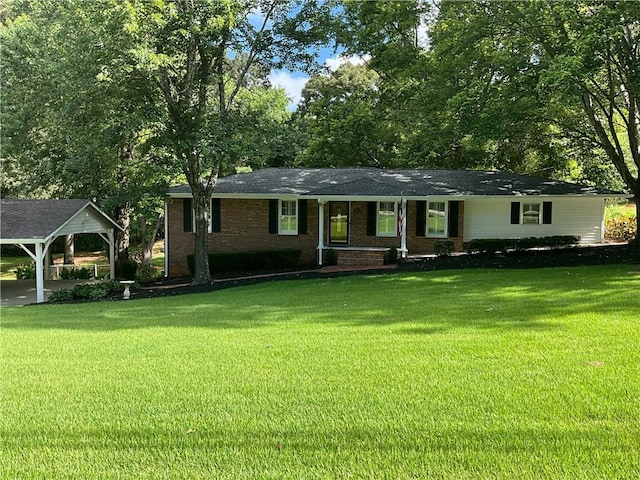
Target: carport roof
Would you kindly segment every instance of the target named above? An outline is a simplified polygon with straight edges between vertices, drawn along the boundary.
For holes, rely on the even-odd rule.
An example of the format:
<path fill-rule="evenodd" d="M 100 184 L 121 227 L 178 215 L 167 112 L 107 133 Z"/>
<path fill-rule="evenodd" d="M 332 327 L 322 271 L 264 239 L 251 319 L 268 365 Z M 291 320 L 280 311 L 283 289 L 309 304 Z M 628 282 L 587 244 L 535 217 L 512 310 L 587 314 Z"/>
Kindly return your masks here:
<path fill-rule="evenodd" d="M 0 243 L 39 243 L 44 242 L 56 236 L 68 233 L 86 233 L 80 225 L 72 232 L 66 232 L 64 227 L 69 225 L 81 212 L 85 211 L 94 223 L 98 223 L 103 227 L 100 231 L 121 228 L 105 214 L 91 201 L 84 199 L 52 199 L 36 200 L 0 199 Z M 97 231 L 94 229 L 90 229 L 92 233 Z"/>

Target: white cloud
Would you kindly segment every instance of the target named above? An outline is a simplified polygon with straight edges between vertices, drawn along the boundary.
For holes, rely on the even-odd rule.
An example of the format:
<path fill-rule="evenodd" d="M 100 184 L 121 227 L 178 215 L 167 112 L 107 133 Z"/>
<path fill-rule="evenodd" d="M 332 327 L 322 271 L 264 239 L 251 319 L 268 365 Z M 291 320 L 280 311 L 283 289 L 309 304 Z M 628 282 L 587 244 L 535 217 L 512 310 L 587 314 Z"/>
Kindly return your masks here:
<path fill-rule="evenodd" d="M 362 57 L 354 55 L 349 57 L 338 55 L 337 57 L 327 58 L 325 61 L 325 66 L 332 72 L 337 70 L 341 66 L 347 63 L 354 65 L 359 65 L 363 64 L 371 58 L 368 54 Z"/>
<path fill-rule="evenodd" d="M 301 98 L 301 93 L 309 78 L 308 76 L 291 74 L 291 72 L 282 70 L 278 71 L 272 71 L 269 76 L 269 81 L 273 86 L 280 87 L 284 89 L 290 101 L 290 108 L 295 109 Z"/>

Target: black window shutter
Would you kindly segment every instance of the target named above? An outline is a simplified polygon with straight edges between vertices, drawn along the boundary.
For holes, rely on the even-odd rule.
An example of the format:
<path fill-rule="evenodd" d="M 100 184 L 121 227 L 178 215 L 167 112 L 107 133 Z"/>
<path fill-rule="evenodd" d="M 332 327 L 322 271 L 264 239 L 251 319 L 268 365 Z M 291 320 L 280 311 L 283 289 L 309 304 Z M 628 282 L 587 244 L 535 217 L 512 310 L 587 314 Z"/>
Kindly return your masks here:
<path fill-rule="evenodd" d="M 298 234 L 307 235 L 307 220 L 308 200 L 304 199 L 298 200 Z"/>
<path fill-rule="evenodd" d="M 273 200 L 269 200 L 269 234 L 278 234 L 278 200 L 271 199 Z"/>
<path fill-rule="evenodd" d="M 212 209 L 212 232 L 217 233 L 221 231 L 221 200 L 218 198 L 213 198 L 211 207 Z"/>
<path fill-rule="evenodd" d="M 552 202 L 548 201 L 547 202 L 543 202 L 543 206 L 542 223 L 545 224 L 551 224 L 552 222 Z"/>
<path fill-rule="evenodd" d="M 448 237 L 458 237 L 459 208 L 460 201 L 449 201 L 448 210 Z"/>
<path fill-rule="evenodd" d="M 416 201 L 416 236 L 420 237 L 426 235 L 426 201 Z"/>
<path fill-rule="evenodd" d="M 377 206 L 377 202 L 367 202 L 367 236 L 376 236 L 376 228 Z"/>
<path fill-rule="evenodd" d="M 192 199 L 183 199 L 183 232 L 193 232 L 193 222 L 192 203 Z"/>
<path fill-rule="evenodd" d="M 511 224 L 519 224 L 520 222 L 520 202 L 511 202 Z"/>

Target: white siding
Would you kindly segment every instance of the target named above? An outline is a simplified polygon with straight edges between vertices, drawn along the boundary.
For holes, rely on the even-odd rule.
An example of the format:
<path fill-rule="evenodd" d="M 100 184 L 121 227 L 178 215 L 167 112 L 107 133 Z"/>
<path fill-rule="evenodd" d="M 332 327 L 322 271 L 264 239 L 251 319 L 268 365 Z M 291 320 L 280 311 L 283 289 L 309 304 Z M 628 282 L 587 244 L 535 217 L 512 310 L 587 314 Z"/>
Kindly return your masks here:
<path fill-rule="evenodd" d="M 78 233 L 102 233 L 114 227 L 102 217 L 102 216 L 89 207 L 82 210 L 68 221 L 57 233 L 57 235 L 62 235 Z"/>
<path fill-rule="evenodd" d="M 604 198 L 572 197 L 506 197 L 504 198 L 482 198 L 465 200 L 464 207 L 464 241 L 479 238 L 508 238 L 541 237 L 555 235 L 579 235 L 582 243 L 601 243 L 603 239 Z M 535 202 L 552 201 L 552 224 L 526 225 L 511 225 L 511 201 L 528 202 Z"/>

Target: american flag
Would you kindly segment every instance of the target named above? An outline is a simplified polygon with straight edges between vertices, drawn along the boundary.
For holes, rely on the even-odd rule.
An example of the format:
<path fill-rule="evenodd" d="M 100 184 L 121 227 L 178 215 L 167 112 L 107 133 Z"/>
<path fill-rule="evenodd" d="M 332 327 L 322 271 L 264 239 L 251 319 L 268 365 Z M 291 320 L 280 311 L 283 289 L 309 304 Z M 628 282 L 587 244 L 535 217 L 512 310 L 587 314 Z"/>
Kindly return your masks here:
<path fill-rule="evenodd" d="M 402 197 L 401 200 L 399 204 L 398 205 L 398 223 L 397 228 L 398 236 L 402 235 L 403 215 L 403 210 L 402 206 L 403 202 Z"/>

